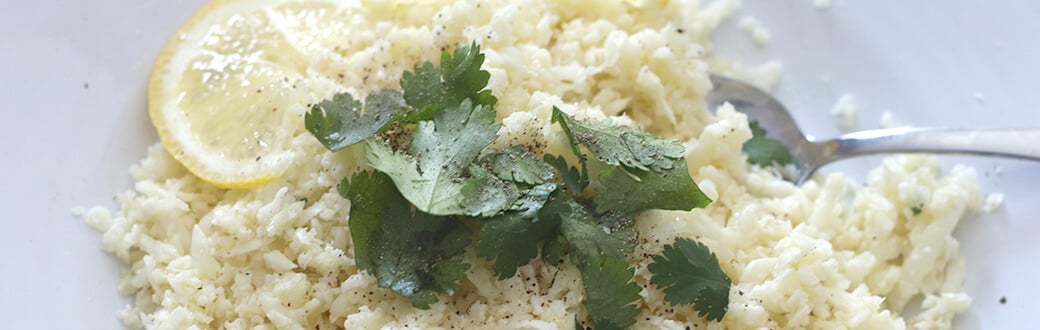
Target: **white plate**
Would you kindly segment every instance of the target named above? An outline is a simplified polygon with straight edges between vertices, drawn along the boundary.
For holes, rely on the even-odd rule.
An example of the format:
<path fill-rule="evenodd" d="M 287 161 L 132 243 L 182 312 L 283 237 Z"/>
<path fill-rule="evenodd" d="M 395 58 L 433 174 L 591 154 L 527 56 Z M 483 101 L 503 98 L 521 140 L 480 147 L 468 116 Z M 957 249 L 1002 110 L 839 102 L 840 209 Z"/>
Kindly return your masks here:
<path fill-rule="evenodd" d="M 146 79 L 159 48 L 203 1 L 117 0 L 87 1 L 44 0 L 0 3 L 0 64 L 0 107 L 5 115 L 0 122 L 0 145 L 5 155 L 2 192 L 4 227 L 0 232 L 0 258 L 4 264 L 0 282 L 0 309 L 5 329 L 120 329 L 113 313 L 129 301 L 116 292 L 120 264 L 100 250 L 100 236 L 69 213 L 70 207 L 112 202 L 111 196 L 132 186 L 125 169 L 144 155 L 146 146 L 157 141 L 145 111 Z M 783 60 L 785 71 L 777 92 L 806 130 L 818 136 L 837 135 L 833 119 L 825 114 L 841 93 L 855 93 L 862 128 L 874 128 L 882 110 L 891 110 L 897 122 L 925 126 L 999 127 L 1040 127 L 1040 93 L 1036 93 L 1036 77 L 1040 77 L 1040 48 L 1035 41 L 1040 32 L 1040 2 L 1013 0 L 968 1 L 837 0 L 829 10 L 817 10 L 810 0 L 751 0 L 717 37 L 722 54 L 754 63 L 769 59 Z M 1035 315 L 1034 298 L 1040 296 L 1040 266 L 1035 262 L 1040 254 L 1040 222 L 1039 163 L 947 156 L 947 163 L 967 162 L 977 167 L 984 192 L 1005 192 L 1008 200 L 1000 211 L 966 220 L 958 232 L 969 265 L 965 288 L 976 299 L 971 310 L 957 321 L 958 328 L 976 329 L 1026 328 Z M 771 30 L 772 40 L 766 48 L 755 48 L 746 33 L 733 28 L 737 18 L 751 13 Z M 876 157 L 828 168 L 848 171 L 860 179 Z"/>

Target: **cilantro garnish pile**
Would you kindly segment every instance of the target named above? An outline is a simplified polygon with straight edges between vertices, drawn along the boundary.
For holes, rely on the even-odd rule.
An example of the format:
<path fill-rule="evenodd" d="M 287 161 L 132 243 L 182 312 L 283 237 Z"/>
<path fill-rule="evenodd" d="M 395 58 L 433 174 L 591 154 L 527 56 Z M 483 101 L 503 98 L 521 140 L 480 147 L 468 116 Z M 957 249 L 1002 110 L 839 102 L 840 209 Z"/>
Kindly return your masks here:
<path fill-rule="evenodd" d="M 474 241 L 477 255 L 493 262 L 493 271 L 501 280 L 515 275 L 518 268 L 538 258 L 557 266 L 566 254 L 581 272 L 586 295 L 585 309 L 597 328 L 622 328 L 632 325 L 639 311 L 641 287 L 632 281 L 635 269 L 625 259 L 635 249 L 637 234 L 633 227 L 637 214 L 650 209 L 687 210 L 703 207 L 711 203 L 689 176 L 682 147 L 677 142 L 606 121 L 580 122 L 554 107 L 552 119 L 568 136 L 577 164 L 571 164 L 561 155 L 536 155 L 520 144 L 499 150 L 486 149 L 496 139 L 499 128 L 494 107 L 497 100 L 486 87 L 491 75 L 481 69 L 484 57 L 476 43 L 443 53 L 438 66 L 428 61 L 403 74 L 400 90 L 379 90 L 366 96 L 363 103 L 346 92 L 313 106 L 305 118 L 305 127 L 332 152 L 359 144 L 374 171 L 357 173 L 337 186 L 340 194 L 352 202 L 348 221 L 358 267 L 376 277 L 379 285 L 409 298 L 415 307 L 425 309 L 438 300 L 438 294 L 453 294 L 469 267 L 460 256 Z M 700 316 L 721 321 L 727 310 L 731 282 L 708 247 L 689 239 L 681 239 L 665 248 L 649 267 L 653 276 L 650 282 L 662 289 L 668 303 L 692 306 Z"/>

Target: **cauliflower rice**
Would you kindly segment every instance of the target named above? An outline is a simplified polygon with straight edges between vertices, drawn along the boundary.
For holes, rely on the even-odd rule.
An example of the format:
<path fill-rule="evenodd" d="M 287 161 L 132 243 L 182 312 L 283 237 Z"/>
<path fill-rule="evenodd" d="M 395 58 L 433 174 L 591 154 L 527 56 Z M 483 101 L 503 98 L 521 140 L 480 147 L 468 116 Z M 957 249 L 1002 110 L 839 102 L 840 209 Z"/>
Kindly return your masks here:
<path fill-rule="evenodd" d="M 863 329 L 950 328 L 953 317 L 966 310 L 972 300 L 960 289 L 965 268 L 952 232 L 965 214 L 983 204 L 972 168 L 956 167 L 943 176 L 933 157 L 889 157 L 861 185 L 840 174 L 823 175 L 799 188 L 779 178 L 773 171 L 747 166 L 740 147 L 751 137 L 746 116 L 725 105 L 712 115 L 702 97 L 710 88 L 707 71 L 727 73 L 767 86 L 776 81 L 778 64 L 749 68 L 711 57 L 708 35 L 736 6 L 735 1 L 716 1 L 703 8 L 694 1 L 428 1 L 402 9 L 370 8 L 343 17 L 356 37 L 345 50 L 350 56 L 335 64 L 359 72 L 375 64 L 387 68 L 348 87 L 365 91 L 392 86 L 416 58 L 437 58 L 441 48 L 477 40 L 482 46 L 503 125 L 497 145 L 516 140 L 547 145 L 547 151 L 562 155 L 567 145 L 549 118 L 553 104 L 580 118 L 611 118 L 685 141 L 691 175 L 715 202 L 709 207 L 686 212 L 652 211 L 639 217 L 641 243 L 629 261 L 636 266 L 636 280 L 644 289 L 636 328 L 774 328 Z M 306 133 L 291 140 L 299 155 L 290 171 L 273 183 L 251 189 L 225 190 L 208 185 L 186 171 L 157 143 L 130 172 L 136 182 L 133 189 L 118 195 L 118 211 L 96 206 L 87 212 L 86 221 L 104 234 L 104 249 L 129 265 L 118 287 L 135 300 L 118 315 L 131 328 L 188 329 L 482 328 L 491 329 L 568 329 L 583 316 L 583 292 L 578 271 L 568 263 L 556 268 L 536 260 L 510 279 L 497 281 L 488 263 L 470 251 L 464 257 L 472 266 L 459 291 L 424 310 L 414 309 L 408 300 L 377 286 L 373 277 L 356 269 L 346 220 L 351 202 L 339 196 L 334 186 L 351 172 L 366 168 L 350 150 L 332 154 Z M 673 307 L 663 301 L 663 293 L 649 284 L 649 258 L 677 237 L 694 237 L 710 247 L 733 282 L 727 316 L 719 323 L 705 323 L 689 306 Z M 905 319 L 901 311 L 920 300 L 920 313 Z"/>

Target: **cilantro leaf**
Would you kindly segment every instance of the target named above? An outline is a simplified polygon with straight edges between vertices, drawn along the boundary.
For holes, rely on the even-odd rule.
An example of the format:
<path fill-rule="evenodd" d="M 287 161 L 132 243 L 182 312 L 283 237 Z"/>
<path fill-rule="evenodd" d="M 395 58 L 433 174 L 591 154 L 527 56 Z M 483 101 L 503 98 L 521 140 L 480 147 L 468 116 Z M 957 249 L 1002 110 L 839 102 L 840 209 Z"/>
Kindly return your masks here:
<path fill-rule="evenodd" d="M 652 171 L 646 171 L 618 166 L 609 166 L 599 173 L 599 186 L 593 199 L 597 206 L 597 212 L 618 211 L 627 214 L 633 214 L 650 209 L 679 210 L 687 210 L 704 207 L 712 202 L 691 179 L 685 162 L 677 162 L 675 167 L 658 172 Z"/>
<path fill-rule="evenodd" d="M 395 152 L 385 143 L 370 141 L 366 144 L 365 155 L 372 167 L 389 175 L 404 197 L 421 211 L 436 215 L 446 215 L 467 214 L 463 190 L 468 178 L 467 169 L 483 149 L 495 139 L 500 125 L 495 121 L 495 111 L 491 107 L 480 105 L 475 106 L 467 99 L 457 106 L 436 113 L 432 121 L 421 121 L 415 130 L 407 153 Z"/>
<path fill-rule="evenodd" d="M 679 159 L 683 157 L 685 148 L 674 140 L 664 138 L 646 133 L 635 127 L 614 124 L 608 120 L 591 123 L 582 122 L 574 119 L 559 109 L 554 107 L 551 121 L 560 124 L 572 144 L 583 144 L 599 159 L 610 165 L 621 165 L 646 171 L 650 170 L 659 171 L 673 168 Z"/>
<path fill-rule="evenodd" d="M 504 180 L 527 184 L 540 184 L 548 182 L 554 179 L 555 175 L 553 166 L 537 158 L 533 155 L 522 145 L 515 145 L 508 148 L 490 153 L 482 158 L 482 163 L 486 164 L 492 171 L 495 175 Z"/>
<path fill-rule="evenodd" d="M 516 201 L 510 210 L 522 212 L 527 217 L 534 217 L 543 207 L 557 187 L 557 183 L 545 183 L 530 188 L 521 192 L 521 196 Z"/>
<path fill-rule="evenodd" d="M 534 157 L 522 146 L 517 145 L 506 149 L 487 154 L 480 161 L 481 165 L 473 165 L 468 169 L 473 178 L 468 180 L 462 191 L 465 198 L 466 214 L 484 217 L 489 217 L 508 209 L 526 212 L 530 216 L 537 212 L 547 199 L 550 193 L 556 189 L 556 183 L 547 183 L 555 177 L 552 166 Z M 523 191 L 518 184 L 526 186 L 530 184 L 537 185 Z"/>
<path fill-rule="evenodd" d="M 546 218 L 530 217 L 520 212 L 511 212 L 489 219 L 481 230 L 478 245 L 478 255 L 494 262 L 493 270 L 497 274 L 499 279 L 505 279 L 514 276 L 518 267 L 523 266 L 538 255 L 538 242 L 558 236 L 559 218 Z"/>
<path fill-rule="evenodd" d="M 459 281 L 465 277 L 465 271 L 470 266 L 457 257 L 470 245 L 470 231 L 455 218 L 436 216 L 412 210 L 386 174 L 377 172 L 371 175 L 361 172 L 354 175 L 351 180 L 342 182 L 337 190 L 351 201 L 349 224 L 358 266 L 375 276 L 380 287 L 388 288 L 403 296 L 408 297 L 416 308 L 426 309 L 437 300 L 435 293 L 450 293 L 458 289 Z"/>
<path fill-rule="evenodd" d="M 629 267 L 625 259 L 613 257 L 597 257 L 579 266 L 581 273 L 586 296 L 586 308 L 597 329 L 623 329 L 635 323 L 635 318 L 640 311 L 637 302 L 640 298 L 641 287 L 630 280 L 634 277 L 634 269 Z"/>
<path fill-rule="evenodd" d="M 559 235 L 560 218 L 551 216 L 545 217 L 539 217 L 539 213 L 556 188 L 556 183 L 545 183 L 524 191 L 522 197 L 518 199 L 511 211 L 494 217 L 488 220 L 481 229 L 480 238 L 478 245 L 478 255 L 489 260 L 494 260 L 494 270 L 501 280 L 514 275 L 518 267 L 526 264 L 538 255 L 538 242 L 554 240 Z"/>
<path fill-rule="evenodd" d="M 686 305 L 693 304 L 699 315 L 710 320 L 719 321 L 724 317 L 728 308 L 731 279 L 722 271 L 716 256 L 704 245 L 694 240 L 686 238 L 679 238 L 675 243 L 665 246 L 662 254 L 653 257 L 653 263 L 648 266 L 648 270 L 652 273 L 651 283 L 664 291 L 665 295 L 665 300 L 674 305 Z"/>
<path fill-rule="evenodd" d="M 758 123 L 753 121 L 749 125 L 752 132 L 752 138 L 744 143 L 742 150 L 747 156 L 747 161 L 751 164 L 763 166 L 769 166 L 774 164 L 785 165 L 791 163 L 793 159 L 788 148 L 775 139 L 766 137 L 766 131 L 760 127 Z"/>
<path fill-rule="evenodd" d="M 636 243 L 636 233 L 626 226 L 621 226 L 615 217 L 597 218 L 582 205 L 578 203 L 565 194 L 559 192 L 553 194 L 542 210 L 542 214 L 548 217 L 560 217 L 560 232 L 569 245 L 571 257 L 575 264 L 582 264 L 589 260 L 597 260 L 602 257 L 624 258 L 625 255 L 633 251 Z"/>
<path fill-rule="evenodd" d="M 587 161 L 588 163 L 587 155 L 581 151 L 579 144 L 574 135 L 569 125 L 569 121 L 563 119 L 568 118 L 559 108 L 554 106 L 551 121 L 560 125 L 567 138 L 573 154 L 578 158 L 580 169 L 572 167 L 568 167 L 566 161 L 562 156 L 552 160 L 547 154 L 545 161 L 555 166 L 564 178 L 571 190 L 572 195 L 580 195 L 588 185 L 589 181 Z M 581 175 L 575 175 L 576 172 Z"/>
<path fill-rule="evenodd" d="M 488 83 L 491 74 L 480 69 L 485 56 L 479 52 L 479 46 L 474 44 L 457 48 L 454 53 L 443 52 L 440 66 L 427 61 L 422 66 L 416 65 L 413 72 L 404 72 L 400 83 L 404 92 L 389 90 L 376 91 L 367 96 L 363 105 L 349 93 L 336 94 L 331 100 L 325 100 L 313 106 L 305 116 L 305 128 L 330 150 L 337 151 L 373 136 L 382 131 L 395 122 L 412 123 L 430 119 L 440 110 L 456 106 L 466 99 L 471 99 L 475 105 L 493 106 L 497 101 L 490 90 L 482 90 Z"/>
<path fill-rule="evenodd" d="M 624 256 L 634 250 L 636 236 L 634 231 L 627 229 L 628 223 L 620 217 L 611 216 L 597 219 L 580 204 L 561 191 L 556 191 L 543 208 L 540 219 L 559 219 L 560 233 L 570 248 L 571 258 L 581 271 L 586 294 L 586 307 L 590 317 L 596 324 L 597 328 L 624 328 L 634 323 L 639 308 L 633 303 L 640 298 L 640 287 L 631 281 L 635 271 L 627 265 Z M 549 263 L 558 264 L 564 250 L 561 240 L 550 237 L 543 245 L 543 255 Z"/>
<path fill-rule="evenodd" d="M 635 223 L 635 219 L 623 213 L 615 211 L 610 211 L 599 214 L 596 223 L 604 227 L 606 231 L 617 237 L 623 238 L 627 244 L 631 244 L 634 248 L 634 244 L 636 232 L 634 230 L 630 230 Z M 631 251 L 629 249 L 626 253 Z"/>
<path fill-rule="evenodd" d="M 608 232 L 609 228 L 599 225 L 575 221 L 562 221 L 561 226 L 561 232 L 568 242 L 572 259 L 577 263 L 585 262 L 591 258 L 606 256 L 620 258 L 633 250 L 636 237 L 635 232 L 630 230 L 615 232 Z"/>
<path fill-rule="evenodd" d="M 331 151 L 337 151 L 375 135 L 388 126 L 397 116 L 408 111 L 400 92 L 391 90 L 381 90 L 370 94 L 366 97 L 364 106 L 349 93 L 336 94 L 331 100 L 324 100 L 313 106 L 304 119 L 306 129 Z"/>
<path fill-rule="evenodd" d="M 563 239 L 559 236 L 554 236 L 543 240 L 542 251 L 542 259 L 547 263 L 553 266 L 557 266 L 563 262 L 563 256 L 566 252 L 566 247 L 564 244 Z"/>
<path fill-rule="evenodd" d="M 348 220 L 355 256 L 355 261 L 360 269 L 370 270 L 374 268 L 374 256 L 372 240 L 378 233 L 380 229 L 380 217 L 387 212 L 386 208 L 392 207 L 385 202 L 397 193 L 387 176 L 379 173 L 370 176 L 364 172 L 358 172 L 350 179 L 345 178 L 336 188 L 342 197 L 351 200 L 350 215 Z"/>
<path fill-rule="evenodd" d="M 514 183 L 504 181 L 478 165 L 472 164 L 469 169 L 470 177 L 461 189 L 463 214 L 484 217 L 494 216 L 500 212 L 511 208 L 517 202 L 521 195 L 519 188 Z"/>
<path fill-rule="evenodd" d="M 589 179 L 587 175 L 587 170 L 580 172 L 578 168 L 569 165 L 564 157 L 560 156 L 555 156 L 551 154 L 544 154 L 543 160 L 554 167 L 560 174 L 562 180 L 570 191 L 572 195 L 579 195 L 582 193 L 589 183 Z M 584 169 L 584 161 L 581 162 Z"/>
<path fill-rule="evenodd" d="M 437 292 L 445 293 L 451 295 L 460 288 L 460 281 L 466 277 L 465 273 L 471 266 L 460 259 L 450 259 L 437 263 L 433 264 L 433 268 L 430 272 L 435 283 L 434 288 L 437 288 Z M 466 242 L 469 243 L 469 230 L 465 231 Z M 434 299 L 428 303 L 434 303 L 438 300 Z M 463 246 L 459 251 L 465 250 L 466 246 Z M 427 307 L 415 306 L 424 309 Z M 403 287 L 406 289 L 411 289 L 406 286 Z M 459 241 L 463 241 L 460 237 Z M 427 295 L 435 298 L 435 296 Z"/>
<path fill-rule="evenodd" d="M 413 72 L 404 72 L 400 81 L 400 85 L 404 91 L 404 98 L 407 104 L 422 111 L 433 111 L 449 108 L 459 104 L 466 99 L 470 99 L 474 105 L 493 106 L 497 101 L 490 90 L 484 90 L 490 78 L 490 73 L 480 69 L 485 57 L 476 43 L 470 45 L 457 47 L 453 54 L 446 51 L 442 53 L 440 64 L 435 65 L 428 61 L 421 65 L 415 64 Z"/>
<path fill-rule="evenodd" d="M 577 144 L 585 145 L 599 159 L 610 165 L 600 173 L 597 194 L 592 198 L 597 205 L 597 212 L 618 211 L 628 215 L 650 209 L 688 210 L 706 206 L 711 201 L 690 178 L 683 156 L 684 148 L 675 141 L 666 139 L 643 132 L 637 128 L 613 124 L 608 121 L 585 123 L 575 120 L 557 108 L 553 109 L 552 121 L 560 124 L 577 154 Z M 558 159 L 547 157 L 546 161 L 557 167 L 564 177 L 573 176 L 573 168 L 568 169 L 566 163 Z M 588 172 L 583 161 L 584 173 Z"/>

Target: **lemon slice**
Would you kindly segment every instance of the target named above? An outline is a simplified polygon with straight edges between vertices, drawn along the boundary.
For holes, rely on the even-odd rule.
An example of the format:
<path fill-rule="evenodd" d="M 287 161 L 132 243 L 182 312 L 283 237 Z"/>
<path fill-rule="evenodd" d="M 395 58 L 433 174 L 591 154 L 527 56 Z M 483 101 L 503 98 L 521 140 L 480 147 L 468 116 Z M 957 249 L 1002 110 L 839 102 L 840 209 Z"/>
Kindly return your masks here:
<path fill-rule="evenodd" d="M 346 40 L 342 14 L 350 2 L 305 0 L 218 1 L 205 5 L 178 32 L 161 53 L 155 65 L 149 88 L 149 113 L 163 145 L 185 167 L 204 181 L 225 188 L 241 188 L 263 184 L 278 178 L 292 163 L 297 154 L 291 147 L 292 139 L 305 131 L 302 119 L 307 107 L 331 95 L 330 91 L 340 88 L 335 80 L 313 69 L 323 58 L 336 55 L 331 49 L 332 40 Z"/>

